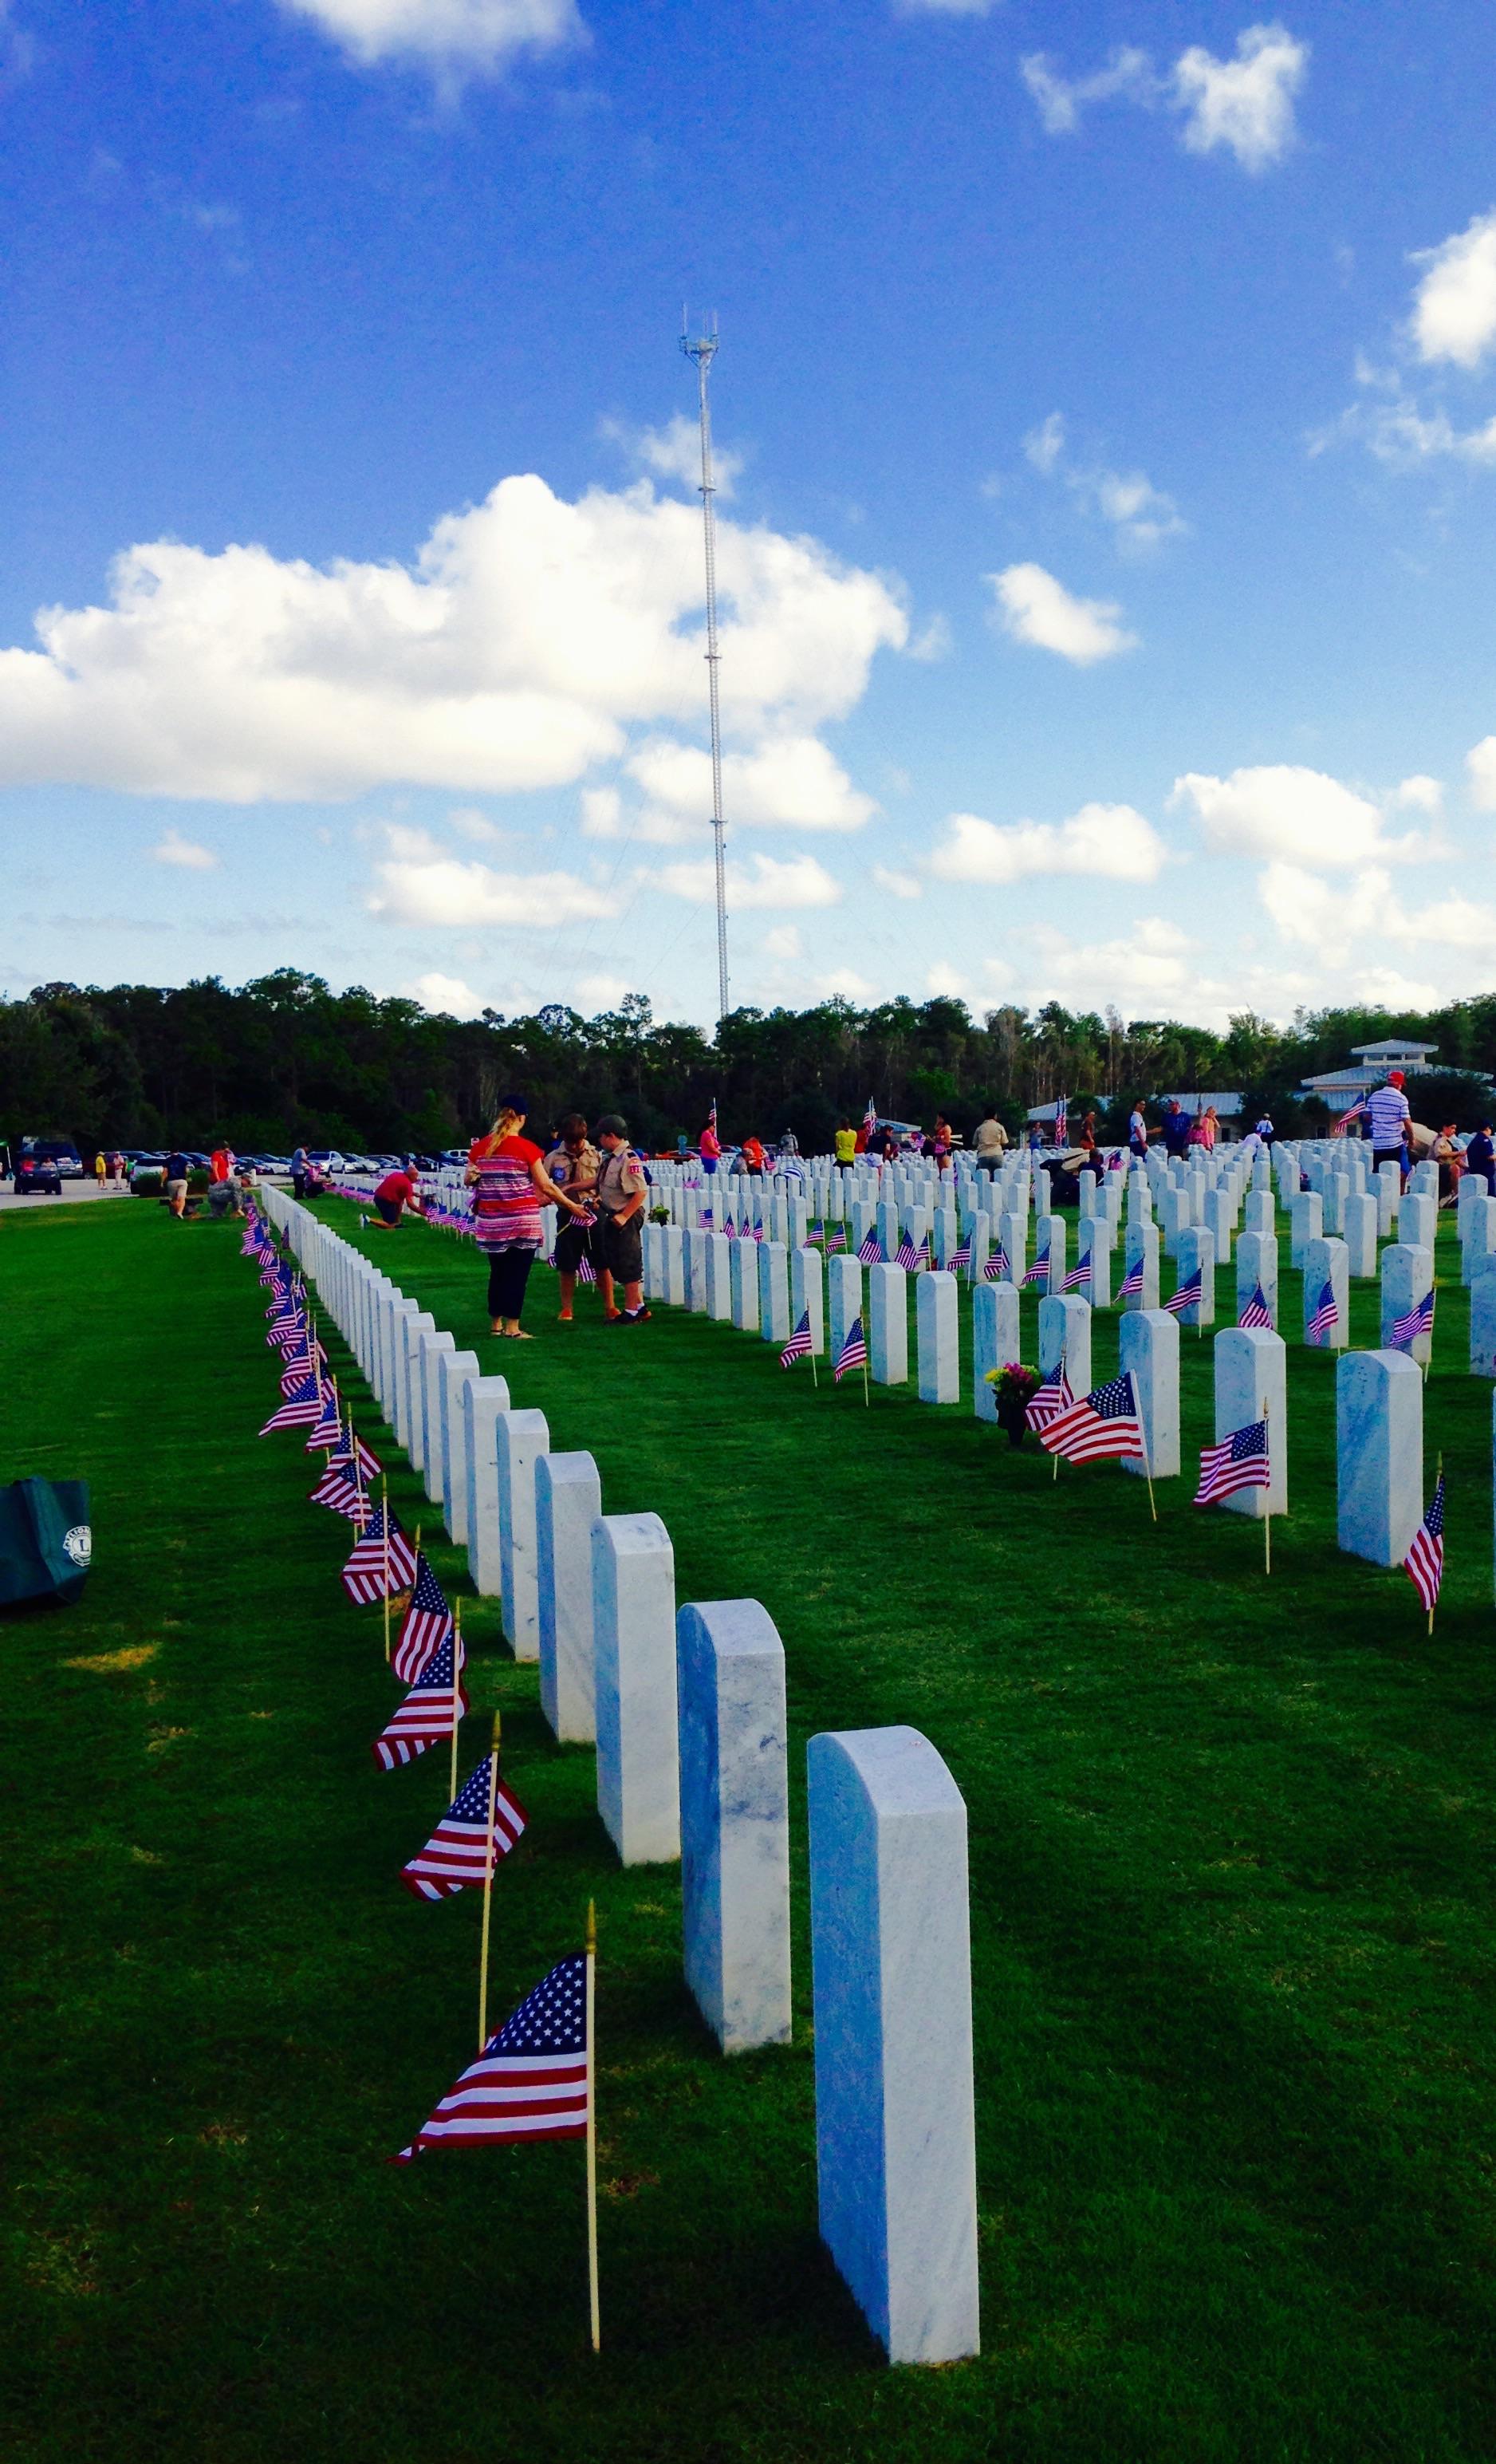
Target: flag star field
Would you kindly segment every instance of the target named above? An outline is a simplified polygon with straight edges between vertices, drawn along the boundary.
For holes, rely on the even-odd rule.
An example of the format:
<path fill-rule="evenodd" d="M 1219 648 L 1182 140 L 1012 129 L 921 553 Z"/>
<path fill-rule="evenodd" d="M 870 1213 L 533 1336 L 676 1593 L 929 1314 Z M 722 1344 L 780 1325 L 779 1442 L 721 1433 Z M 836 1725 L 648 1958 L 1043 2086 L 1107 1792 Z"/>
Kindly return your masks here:
<path fill-rule="evenodd" d="M 0 984 L 242 981 L 287 965 L 470 1018 L 563 1001 L 589 1016 L 638 991 L 665 1017 L 709 1021 L 716 994 L 694 374 L 677 340 L 715 317 L 724 773 L 733 1001 L 958 998 L 1200 1022 L 1354 1001 L 1421 1008 L 1484 989 L 1496 923 L 1496 690 L 1487 617 L 1496 483 L 1496 19 L 1485 0 L 1417 11 L 1124 0 L 748 0 L 731 12 L 612 0 L 0 1 L 8 485 L 0 517 Z"/>

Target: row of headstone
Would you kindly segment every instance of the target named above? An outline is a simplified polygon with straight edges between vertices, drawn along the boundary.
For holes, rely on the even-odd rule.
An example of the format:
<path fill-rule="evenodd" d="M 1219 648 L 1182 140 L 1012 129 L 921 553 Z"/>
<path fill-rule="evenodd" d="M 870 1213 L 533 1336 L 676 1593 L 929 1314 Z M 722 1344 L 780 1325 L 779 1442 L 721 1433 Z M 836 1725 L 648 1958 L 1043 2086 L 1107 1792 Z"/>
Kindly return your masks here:
<path fill-rule="evenodd" d="M 672 1542 L 656 1514 L 604 1514 L 599 1469 L 587 1452 L 552 1452 L 544 1413 L 513 1406 L 506 1378 L 488 1375 L 373 1265 L 290 1198 L 267 1191 L 266 1211 L 288 1237 L 455 1541 L 466 1544 L 474 1588 L 500 1596 L 504 1630 L 517 1660 L 539 1661 L 542 1709 L 557 1738 L 596 1744 L 598 1812 L 624 1864 L 681 1861 L 686 1981 L 724 2053 L 789 2041 L 791 2027 L 787 1730 L 783 1645 L 765 1609 L 753 1599 L 677 1606 Z M 808 1749 L 811 1926 L 820 2227 L 833 2257 L 892 2362 L 943 2363 L 979 2350 L 975 2137 L 965 1805 L 941 1757 L 915 1730 L 897 1728 L 814 1736 Z M 954 1353 L 956 1286 L 931 1278 L 934 1309 Z"/>

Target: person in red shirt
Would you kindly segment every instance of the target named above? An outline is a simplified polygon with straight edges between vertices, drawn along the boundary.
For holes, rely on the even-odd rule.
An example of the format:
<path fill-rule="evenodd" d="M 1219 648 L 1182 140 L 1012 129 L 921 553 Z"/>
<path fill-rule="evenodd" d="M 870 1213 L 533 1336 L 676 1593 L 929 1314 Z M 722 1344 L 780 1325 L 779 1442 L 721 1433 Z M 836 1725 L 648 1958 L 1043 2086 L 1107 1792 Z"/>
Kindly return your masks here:
<path fill-rule="evenodd" d="M 530 1270 L 541 1242 L 540 1203 L 549 1199 L 573 1218 L 592 1211 L 558 1186 L 547 1170 L 539 1148 L 521 1135 L 527 1110 L 525 1098 L 513 1094 L 500 1107 L 491 1133 L 472 1144 L 465 1178 L 473 1191 L 474 1243 L 489 1259 L 488 1303 L 493 1333 L 514 1339 L 534 1339 L 520 1329 L 519 1319 Z"/>
<path fill-rule="evenodd" d="M 219 1144 L 211 1154 L 209 1170 L 209 1182 L 215 1184 L 227 1181 L 231 1177 L 234 1160 L 231 1150 L 225 1144 Z"/>
<path fill-rule="evenodd" d="M 386 1176 L 373 1195 L 378 1220 L 377 1227 L 391 1228 L 398 1224 L 406 1205 L 418 1214 L 424 1213 L 415 1177 L 407 1166 Z"/>
<path fill-rule="evenodd" d="M 752 1177 L 761 1177 L 764 1164 L 764 1149 L 757 1134 L 753 1133 L 743 1140 L 741 1148 L 741 1160 L 746 1174 Z"/>

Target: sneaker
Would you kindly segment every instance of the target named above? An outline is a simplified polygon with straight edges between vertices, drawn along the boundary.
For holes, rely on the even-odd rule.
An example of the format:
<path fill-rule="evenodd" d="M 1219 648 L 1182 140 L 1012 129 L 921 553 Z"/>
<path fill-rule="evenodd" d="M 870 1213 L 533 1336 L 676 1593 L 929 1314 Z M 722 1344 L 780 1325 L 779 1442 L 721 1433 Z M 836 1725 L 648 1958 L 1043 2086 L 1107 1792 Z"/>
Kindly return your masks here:
<path fill-rule="evenodd" d="M 558 1311 L 557 1322 L 566 1324 L 574 1323 L 573 1314 L 570 1310 Z"/>
<path fill-rule="evenodd" d="M 627 1325 L 635 1325 L 651 1318 L 653 1312 L 646 1306 L 642 1306 L 636 1310 L 623 1312 L 621 1322 Z"/>

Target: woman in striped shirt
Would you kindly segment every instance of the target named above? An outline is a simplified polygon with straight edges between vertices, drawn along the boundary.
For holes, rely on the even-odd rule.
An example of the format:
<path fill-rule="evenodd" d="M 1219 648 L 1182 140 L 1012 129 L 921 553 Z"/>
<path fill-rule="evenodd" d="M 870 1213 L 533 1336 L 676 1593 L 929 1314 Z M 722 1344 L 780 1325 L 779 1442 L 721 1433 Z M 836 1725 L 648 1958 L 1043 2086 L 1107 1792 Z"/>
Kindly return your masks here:
<path fill-rule="evenodd" d="M 548 1173 L 539 1148 L 520 1135 L 526 1115 L 525 1099 L 512 1095 L 501 1105 L 491 1133 L 471 1146 L 465 1179 L 473 1192 L 473 1208 L 476 1244 L 489 1260 L 488 1304 L 494 1335 L 529 1340 L 518 1324 L 529 1272 L 541 1242 L 540 1203 L 547 1199 L 574 1217 L 587 1211 L 559 1187 Z"/>

